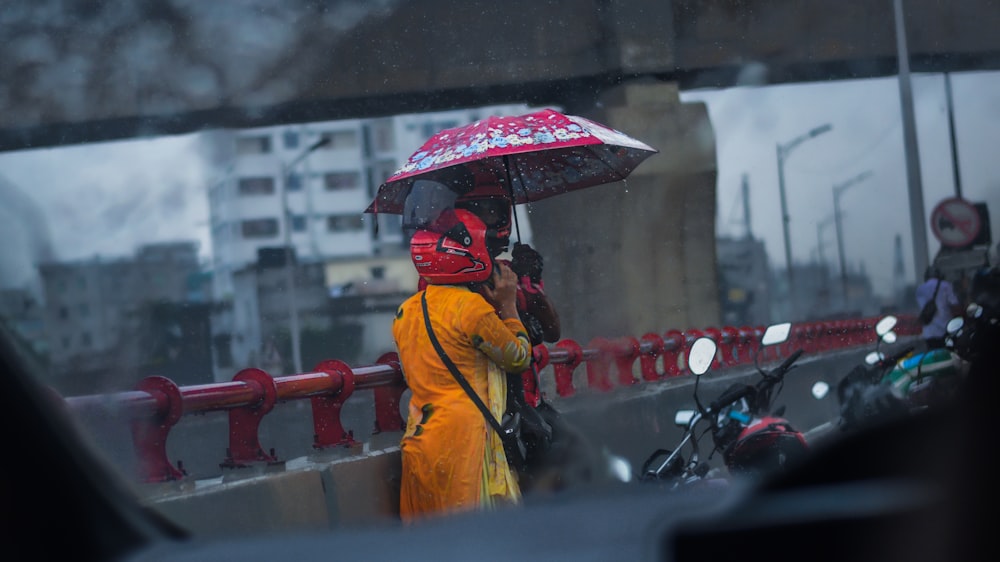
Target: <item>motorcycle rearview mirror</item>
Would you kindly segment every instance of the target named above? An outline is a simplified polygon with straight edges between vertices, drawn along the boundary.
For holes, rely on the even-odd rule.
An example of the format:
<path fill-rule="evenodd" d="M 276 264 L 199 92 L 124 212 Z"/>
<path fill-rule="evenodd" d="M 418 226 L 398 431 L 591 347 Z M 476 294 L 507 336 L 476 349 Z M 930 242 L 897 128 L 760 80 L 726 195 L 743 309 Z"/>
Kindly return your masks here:
<path fill-rule="evenodd" d="M 876 323 L 875 329 L 877 336 L 881 338 L 891 332 L 898 322 L 897 316 L 889 315 L 879 320 L 877 324 Z"/>
<path fill-rule="evenodd" d="M 788 340 L 792 323 L 781 323 L 768 326 L 760 341 L 760 346 L 768 346 L 782 343 Z"/>
<path fill-rule="evenodd" d="M 791 323 L 774 324 L 767 327 L 759 342 L 759 344 L 753 355 L 755 368 L 763 375 L 765 374 L 759 364 L 759 358 L 761 354 L 761 349 L 764 347 L 782 343 L 788 340 L 791 328 Z"/>
<path fill-rule="evenodd" d="M 675 425 L 682 428 L 686 428 L 694 417 L 696 413 L 694 410 L 678 410 L 675 415 L 674 421 Z"/>
<path fill-rule="evenodd" d="M 692 373 L 699 376 L 707 372 L 712 363 L 715 358 L 717 349 L 716 343 L 711 338 L 703 337 L 696 340 L 692 345 L 688 359 L 688 366 Z"/>
<path fill-rule="evenodd" d="M 693 394 L 694 399 L 699 411 L 705 411 L 703 406 L 698 398 L 698 387 L 701 375 L 708 371 L 709 368 L 715 358 L 717 350 L 717 345 L 711 338 L 705 337 L 700 337 L 692 345 L 688 357 L 687 365 L 691 372 L 696 376 Z"/>
<path fill-rule="evenodd" d="M 982 316 L 984 312 L 984 307 L 976 303 L 970 303 L 966 310 L 966 316 L 972 319 L 978 319 Z"/>
<path fill-rule="evenodd" d="M 812 395 L 815 399 L 820 400 L 824 398 L 828 395 L 830 389 L 830 385 L 824 381 L 818 381 L 812 386 L 811 391 Z"/>
<path fill-rule="evenodd" d="M 896 339 L 895 333 L 892 331 L 898 321 L 897 317 L 893 315 L 888 315 L 879 320 L 875 327 L 875 331 L 878 338 L 876 345 L 876 351 L 878 350 L 882 342 L 889 344 L 894 343 Z"/>
<path fill-rule="evenodd" d="M 946 328 L 946 332 L 951 335 L 957 335 L 964 326 L 964 319 L 961 317 L 954 317 L 947 323 Z"/>
<path fill-rule="evenodd" d="M 884 354 L 881 352 L 874 351 L 870 353 L 865 357 L 865 363 L 868 365 L 874 365 L 885 358 Z"/>

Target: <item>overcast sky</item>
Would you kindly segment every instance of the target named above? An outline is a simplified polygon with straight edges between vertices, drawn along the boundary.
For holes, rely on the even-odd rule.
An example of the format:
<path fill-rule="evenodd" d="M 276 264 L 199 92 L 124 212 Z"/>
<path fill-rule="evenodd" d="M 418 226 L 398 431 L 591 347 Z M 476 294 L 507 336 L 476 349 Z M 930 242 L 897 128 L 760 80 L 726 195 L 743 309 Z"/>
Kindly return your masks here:
<path fill-rule="evenodd" d="M 205 188 L 209 171 L 198 150 L 202 139 L 197 135 L 180 136 L 4 153 L 0 154 L 0 234 L 17 242 L 6 248 L 0 263 L 0 285 L 18 286 L 31 279 L 31 263 L 40 259 L 73 260 L 130 255 L 140 244 L 171 240 L 192 240 L 198 242 L 204 256 L 210 248 L 208 233 L 208 203 Z"/>
<path fill-rule="evenodd" d="M 719 169 L 718 192 L 718 233 L 742 235 L 741 175 L 749 175 L 753 232 L 764 239 L 773 264 L 784 266 L 775 147 L 827 122 L 833 130 L 801 144 L 787 159 L 785 173 L 793 256 L 803 262 L 816 256 L 817 224 L 832 213 L 832 186 L 869 170 L 872 176 L 843 193 L 846 259 L 855 266 L 863 261 L 879 292 L 889 292 L 892 280 L 893 239 L 897 233 L 903 236 L 905 265 L 912 276 L 912 253 L 898 83 L 895 78 L 685 92 L 682 99 L 706 101 L 716 134 Z M 31 263 L 41 258 L 71 260 L 128 255 L 141 243 L 188 238 L 199 242 L 203 256 L 210 252 L 206 187 L 212 174 L 197 134 L 154 139 L 116 142 L 0 154 L 0 235 L 13 242 L 0 260 L 0 285 L 21 285 L 30 277 Z M 1000 232 L 1000 159 L 995 154 L 1000 138 L 1000 72 L 954 74 L 952 79 L 957 138 L 964 196 L 971 201 L 987 201 L 992 209 L 992 232 Z M 918 75 L 913 78 L 926 213 L 954 191 L 943 78 L 939 75 Z M 825 230 L 826 259 L 836 262 L 836 243 L 832 226 Z M 931 256 L 939 245 L 928 230 Z"/>
<path fill-rule="evenodd" d="M 816 224 L 832 215 L 833 187 L 870 170 L 871 176 L 842 192 L 845 259 L 856 267 L 863 261 L 878 290 L 884 294 L 891 290 L 894 236 L 902 234 L 905 266 L 912 277 L 913 259 L 898 79 L 893 78 L 693 91 L 681 94 L 685 101 L 706 101 L 716 136 L 718 166 L 718 233 L 742 235 L 743 223 L 740 189 L 742 174 L 748 174 L 753 233 L 764 239 L 772 264 L 784 267 L 784 243 L 781 230 L 776 147 L 826 123 L 833 129 L 799 145 L 785 160 L 785 181 L 793 259 L 805 262 L 817 254 L 818 237 Z M 953 74 L 951 79 L 955 126 L 963 196 L 973 202 L 987 201 L 991 211 L 992 233 L 1000 233 L 1000 161 L 996 149 L 1000 144 L 1000 72 Z M 913 75 L 913 88 L 925 208 L 927 215 L 941 199 L 955 195 L 944 77 L 939 75 Z M 836 264 L 837 256 L 833 224 L 824 229 L 826 259 Z M 925 222 L 931 259 L 940 246 Z"/>

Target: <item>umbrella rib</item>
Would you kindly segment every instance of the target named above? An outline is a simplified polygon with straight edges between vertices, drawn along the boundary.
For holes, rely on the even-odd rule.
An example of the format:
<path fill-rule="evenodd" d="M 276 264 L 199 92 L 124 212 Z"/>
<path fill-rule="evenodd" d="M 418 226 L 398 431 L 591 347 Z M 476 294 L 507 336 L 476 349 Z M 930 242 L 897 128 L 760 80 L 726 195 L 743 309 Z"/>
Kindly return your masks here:
<path fill-rule="evenodd" d="M 592 149 L 592 152 L 602 164 L 603 164 L 616 175 L 619 177 L 617 181 L 621 181 L 625 180 L 627 176 L 606 161 L 605 160 L 600 152 Z M 603 146 L 611 146 L 609 145 L 600 145 Z"/>

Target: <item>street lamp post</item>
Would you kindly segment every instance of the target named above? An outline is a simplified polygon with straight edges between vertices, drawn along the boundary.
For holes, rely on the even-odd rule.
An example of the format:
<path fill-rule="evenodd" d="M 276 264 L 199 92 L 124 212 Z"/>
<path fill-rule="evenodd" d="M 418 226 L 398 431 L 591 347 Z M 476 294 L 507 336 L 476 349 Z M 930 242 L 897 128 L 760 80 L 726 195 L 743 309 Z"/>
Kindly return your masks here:
<path fill-rule="evenodd" d="M 844 182 L 833 187 L 834 209 L 834 217 L 837 241 L 843 303 L 846 309 L 848 286 L 845 254 L 843 243 L 842 220 L 842 213 L 840 207 L 840 198 L 847 189 L 860 182 L 872 175 L 872 171 L 866 171 Z"/>
<path fill-rule="evenodd" d="M 294 270 L 291 234 L 291 227 L 292 218 L 288 202 L 288 191 L 289 177 L 294 167 L 315 150 L 330 143 L 330 137 L 323 137 L 308 147 L 298 156 L 287 164 L 282 165 L 281 175 L 282 179 L 282 198 L 284 241 L 285 250 L 284 265 L 287 289 L 287 301 L 289 312 L 290 322 L 289 326 L 291 341 L 294 373 L 303 373 L 302 365 L 299 320 Z"/>
<path fill-rule="evenodd" d="M 802 143 L 832 129 L 832 125 L 824 124 L 786 143 L 777 145 L 777 160 L 779 187 L 785 255 L 786 261 L 788 292 L 793 320 L 797 319 L 796 303 L 794 296 L 794 277 L 790 244 L 789 224 L 790 218 L 788 213 L 785 190 L 784 169 L 784 163 L 791 151 Z"/>
<path fill-rule="evenodd" d="M 824 229 L 834 222 L 835 215 L 829 215 L 824 219 L 817 223 L 817 246 L 820 263 L 824 265 L 826 264 L 826 258 L 824 250 L 824 237 L 823 235 Z"/>

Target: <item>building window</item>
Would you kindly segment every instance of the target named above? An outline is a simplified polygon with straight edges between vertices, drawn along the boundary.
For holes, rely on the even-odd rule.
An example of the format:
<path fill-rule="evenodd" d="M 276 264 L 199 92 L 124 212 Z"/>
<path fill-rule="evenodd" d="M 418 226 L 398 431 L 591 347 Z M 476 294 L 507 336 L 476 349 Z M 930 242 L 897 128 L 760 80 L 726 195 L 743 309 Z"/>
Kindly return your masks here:
<path fill-rule="evenodd" d="M 292 215 L 291 218 L 292 232 L 302 232 L 306 230 L 306 226 L 307 222 L 305 215 Z"/>
<path fill-rule="evenodd" d="M 357 172 L 332 172 L 324 175 L 324 183 L 326 190 L 333 191 L 338 190 L 351 189 L 360 185 L 360 174 Z"/>
<path fill-rule="evenodd" d="M 392 125 L 392 121 L 388 120 L 380 120 L 371 124 L 370 130 L 373 147 L 376 152 L 389 152 L 395 149 L 395 144 L 394 131 Z"/>
<path fill-rule="evenodd" d="M 299 136 L 297 132 L 289 130 L 286 130 L 283 134 L 283 140 L 285 149 L 294 149 L 298 148 L 299 144 Z"/>
<path fill-rule="evenodd" d="M 290 173 L 287 177 L 286 182 L 286 186 L 288 191 L 297 191 L 301 190 L 302 186 L 302 178 L 300 174 L 296 173 Z"/>
<path fill-rule="evenodd" d="M 237 139 L 236 144 L 237 154 L 241 155 L 262 154 L 266 154 L 271 152 L 271 142 L 269 136 L 256 136 L 254 137 L 242 137 Z"/>
<path fill-rule="evenodd" d="M 81 317 L 85 318 L 89 316 L 89 306 L 87 303 L 83 303 L 78 306 L 78 310 L 80 317 Z"/>
<path fill-rule="evenodd" d="M 327 217 L 327 230 L 330 232 L 348 232 L 361 230 L 363 227 L 362 217 L 359 215 L 331 215 Z"/>
<path fill-rule="evenodd" d="M 81 343 L 82 347 L 87 347 L 89 348 L 92 344 L 92 340 L 91 336 L 89 332 L 84 332 L 81 336 Z"/>
<path fill-rule="evenodd" d="M 71 347 L 71 340 L 69 336 L 63 336 L 61 339 L 62 345 L 64 349 L 70 349 Z"/>
<path fill-rule="evenodd" d="M 381 213 L 376 216 L 378 224 L 377 232 L 373 233 L 374 238 L 385 241 L 394 241 L 403 239 L 402 221 L 400 215 L 392 215 L 385 213 Z M 403 241 L 408 245 L 409 241 L 404 239 Z"/>
<path fill-rule="evenodd" d="M 370 271 L 373 279 L 385 279 L 385 266 L 374 266 L 370 268 Z"/>
<path fill-rule="evenodd" d="M 278 219 L 268 218 L 266 219 L 255 219 L 242 221 L 241 228 L 243 238 L 264 238 L 276 236 L 278 233 Z"/>
<path fill-rule="evenodd" d="M 357 132 L 353 130 L 346 130 L 344 131 L 331 131 L 325 132 L 320 135 L 320 139 L 328 139 L 329 143 L 324 148 L 333 150 L 357 148 L 358 144 Z"/>
<path fill-rule="evenodd" d="M 69 318 L 69 312 L 67 307 L 65 306 L 60 306 L 59 308 L 58 315 L 60 319 L 65 320 Z"/>
<path fill-rule="evenodd" d="M 252 178 L 240 178 L 238 182 L 238 189 L 239 195 L 244 196 L 269 195 L 274 194 L 275 190 L 274 179 L 270 177 L 254 177 Z"/>

